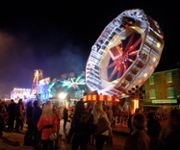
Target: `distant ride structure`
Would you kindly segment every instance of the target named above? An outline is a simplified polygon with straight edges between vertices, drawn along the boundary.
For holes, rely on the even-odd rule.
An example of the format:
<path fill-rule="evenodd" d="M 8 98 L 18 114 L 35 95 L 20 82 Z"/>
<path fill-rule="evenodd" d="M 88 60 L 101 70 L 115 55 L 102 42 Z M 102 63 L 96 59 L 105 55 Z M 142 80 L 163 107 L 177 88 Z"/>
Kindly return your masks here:
<path fill-rule="evenodd" d="M 134 92 L 141 87 L 143 83 L 147 80 L 154 71 L 158 64 L 160 60 L 164 45 L 163 34 L 157 22 L 153 19 L 145 14 L 143 10 L 139 9 L 134 9 L 130 10 L 127 10 L 123 12 L 111 21 L 105 28 L 95 43 L 92 47 L 86 66 L 86 83 L 88 87 L 91 91 L 98 91 L 99 94 L 109 95 L 113 95 L 117 96 L 121 98 L 128 97 Z"/>
<path fill-rule="evenodd" d="M 39 84 L 39 81 L 43 79 L 43 71 L 40 69 L 36 69 L 35 71 L 34 69 L 33 80 L 31 93 L 32 95 L 36 95 L 37 93 L 37 88 Z"/>

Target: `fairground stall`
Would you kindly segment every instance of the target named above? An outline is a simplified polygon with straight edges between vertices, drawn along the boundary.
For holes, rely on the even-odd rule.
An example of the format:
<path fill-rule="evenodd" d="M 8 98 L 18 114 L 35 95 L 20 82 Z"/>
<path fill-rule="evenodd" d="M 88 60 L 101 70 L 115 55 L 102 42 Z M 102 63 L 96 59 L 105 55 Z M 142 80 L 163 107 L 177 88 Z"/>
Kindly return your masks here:
<path fill-rule="evenodd" d="M 31 97 L 31 89 L 25 88 L 17 88 L 17 87 L 13 89 L 10 94 L 10 98 L 14 100 L 16 102 L 18 102 L 19 99 L 23 99 L 21 100 L 26 101 L 30 99 Z"/>

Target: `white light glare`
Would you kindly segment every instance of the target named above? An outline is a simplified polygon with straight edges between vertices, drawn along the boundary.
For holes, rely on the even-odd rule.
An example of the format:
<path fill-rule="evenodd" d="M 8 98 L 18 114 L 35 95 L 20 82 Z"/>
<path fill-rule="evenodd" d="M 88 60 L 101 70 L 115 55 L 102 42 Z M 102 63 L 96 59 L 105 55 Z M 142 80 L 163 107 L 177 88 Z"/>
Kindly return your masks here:
<path fill-rule="evenodd" d="M 67 97 L 67 93 L 66 92 L 62 92 L 58 94 L 58 98 L 61 99 L 65 99 Z"/>

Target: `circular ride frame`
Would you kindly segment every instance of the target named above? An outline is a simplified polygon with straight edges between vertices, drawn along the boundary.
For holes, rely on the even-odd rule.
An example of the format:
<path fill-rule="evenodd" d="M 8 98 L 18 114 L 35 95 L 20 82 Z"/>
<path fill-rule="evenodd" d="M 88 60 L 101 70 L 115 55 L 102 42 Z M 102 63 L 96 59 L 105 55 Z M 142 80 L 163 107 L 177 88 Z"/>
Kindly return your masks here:
<path fill-rule="evenodd" d="M 123 12 L 114 19 L 107 25 L 103 31 L 100 36 L 92 47 L 91 52 L 86 65 L 86 83 L 91 91 L 97 90 L 99 94 L 111 95 L 115 95 L 121 98 L 128 97 L 132 92 L 140 87 L 150 76 L 153 73 L 159 62 L 164 45 L 163 34 L 157 22 L 150 17 L 145 14 L 143 10 L 137 9 L 129 10 Z"/>

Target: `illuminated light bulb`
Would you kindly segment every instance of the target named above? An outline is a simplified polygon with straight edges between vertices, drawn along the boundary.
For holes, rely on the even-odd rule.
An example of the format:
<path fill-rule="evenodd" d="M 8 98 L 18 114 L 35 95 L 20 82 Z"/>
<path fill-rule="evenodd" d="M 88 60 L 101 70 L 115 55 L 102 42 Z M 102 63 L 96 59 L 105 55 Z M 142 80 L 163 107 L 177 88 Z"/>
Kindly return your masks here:
<path fill-rule="evenodd" d="M 153 57 L 153 62 L 155 62 L 157 60 L 156 57 Z"/>
<path fill-rule="evenodd" d="M 115 80 L 111 83 L 117 84 L 118 82 L 118 80 Z"/>
<path fill-rule="evenodd" d="M 134 26 L 130 27 L 133 29 L 136 29 L 136 27 Z"/>
<path fill-rule="evenodd" d="M 122 95 L 121 93 L 122 97 L 126 96 L 123 92 Z"/>
<path fill-rule="evenodd" d="M 159 48 L 161 47 L 161 43 L 158 42 L 156 45 L 158 49 Z"/>
<path fill-rule="evenodd" d="M 124 93 L 122 93 L 121 96 L 122 97 L 124 98 L 128 96 Z M 118 100 L 119 102 L 119 99 Z"/>
<path fill-rule="evenodd" d="M 148 74 L 146 73 L 144 73 L 144 77 L 146 78 Z"/>

